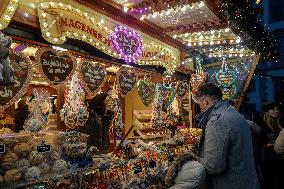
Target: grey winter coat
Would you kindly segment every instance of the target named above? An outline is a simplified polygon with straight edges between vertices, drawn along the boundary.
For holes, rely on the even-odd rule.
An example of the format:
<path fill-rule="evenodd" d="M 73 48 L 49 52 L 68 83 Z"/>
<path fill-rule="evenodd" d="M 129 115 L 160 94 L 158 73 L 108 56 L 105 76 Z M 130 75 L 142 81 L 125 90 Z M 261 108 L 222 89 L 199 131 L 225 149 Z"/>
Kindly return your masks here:
<path fill-rule="evenodd" d="M 252 141 L 249 127 L 247 122 L 242 115 L 237 112 L 228 102 L 220 101 L 202 113 L 197 116 L 200 126 L 203 130 L 199 146 L 199 156 L 201 157 L 200 161 L 205 168 L 207 173 L 207 177 L 205 183 L 205 189 L 258 189 L 259 187 L 254 162 L 253 156 Z"/>

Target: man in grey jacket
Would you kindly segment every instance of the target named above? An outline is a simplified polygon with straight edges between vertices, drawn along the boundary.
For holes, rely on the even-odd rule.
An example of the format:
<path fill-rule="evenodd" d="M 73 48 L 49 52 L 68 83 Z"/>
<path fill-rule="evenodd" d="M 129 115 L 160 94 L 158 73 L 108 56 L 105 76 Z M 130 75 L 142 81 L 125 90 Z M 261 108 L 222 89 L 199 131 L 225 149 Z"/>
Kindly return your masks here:
<path fill-rule="evenodd" d="M 222 100 L 222 92 L 220 88 L 214 84 L 210 83 L 203 84 L 205 85 L 200 86 L 197 92 L 194 96 L 194 100 L 200 107 L 202 112 L 197 116 L 197 120 L 199 120 L 199 125 L 203 130 L 199 146 L 200 163 L 205 167 L 207 175 L 205 186 L 206 189 L 258 189 L 259 187 L 254 162 L 253 156 L 252 141 L 248 123 L 241 114 L 240 114 L 227 102 Z"/>

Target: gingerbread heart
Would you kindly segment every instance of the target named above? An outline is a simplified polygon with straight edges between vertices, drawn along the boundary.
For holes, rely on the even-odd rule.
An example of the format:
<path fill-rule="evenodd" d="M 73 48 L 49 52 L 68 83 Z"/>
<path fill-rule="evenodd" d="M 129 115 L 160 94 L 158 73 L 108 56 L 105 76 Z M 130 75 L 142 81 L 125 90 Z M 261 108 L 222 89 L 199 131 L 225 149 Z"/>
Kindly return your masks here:
<path fill-rule="evenodd" d="M 89 62 L 87 61 L 83 61 L 80 65 L 80 74 L 79 76 L 85 87 L 89 93 L 96 92 L 105 82 L 106 76 L 107 74 L 105 68 L 98 63 Z"/>
<path fill-rule="evenodd" d="M 44 76 L 51 84 L 56 85 L 60 84 L 68 80 L 75 70 L 75 64 L 74 66 L 75 61 L 74 57 L 69 53 L 64 51 L 60 52 L 50 48 L 42 48 L 37 51 L 36 56 L 36 61 L 40 69 L 40 70 Z"/>
<path fill-rule="evenodd" d="M 126 96 L 129 92 L 131 92 L 134 87 L 135 87 L 137 80 L 137 78 L 135 72 L 126 68 L 120 68 L 120 70 L 118 72 L 118 90 L 119 90 L 122 97 Z"/>
<path fill-rule="evenodd" d="M 156 87 L 154 83 L 148 83 L 142 80 L 138 81 L 138 94 L 140 97 L 144 105 L 147 107 L 153 103 L 155 96 Z"/>
<path fill-rule="evenodd" d="M 9 56 L 10 62 L 10 63 L 14 69 L 15 74 L 14 76 L 15 84 L 10 86 L 0 86 L 0 105 L 1 109 L 5 109 L 7 108 L 20 98 L 21 96 L 25 94 L 27 87 L 32 75 L 31 62 L 28 56 L 24 55 L 23 53 L 19 53 L 11 52 Z"/>
<path fill-rule="evenodd" d="M 120 26 L 116 26 L 114 29 L 114 31 L 111 36 L 112 45 L 113 47 L 120 56 L 127 62 L 135 62 L 138 57 L 142 54 L 142 41 L 138 33 L 129 29 L 126 27 Z"/>
<path fill-rule="evenodd" d="M 232 85 L 231 87 L 227 88 L 223 88 L 222 90 L 223 98 L 224 100 L 228 100 L 233 99 L 236 95 L 236 86 Z"/>
<path fill-rule="evenodd" d="M 175 90 L 172 86 L 160 85 L 159 84 L 160 98 L 162 98 L 163 106 L 165 107 L 162 109 L 167 109 L 172 103 L 174 99 L 176 94 Z"/>
<path fill-rule="evenodd" d="M 190 83 L 192 88 L 192 91 L 194 91 L 201 85 L 205 82 L 206 82 L 207 76 L 207 74 L 203 73 L 201 74 L 192 74 L 190 79 Z"/>
<path fill-rule="evenodd" d="M 236 75 L 234 71 L 225 71 L 221 70 L 215 74 L 215 78 L 219 86 L 220 84 L 223 87 L 227 88 L 231 86 L 235 81 L 236 79 Z"/>
<path fill-rule="evenodd" d="M 184 82 L 180 82 L 177 87 L 177 97 L 181 99 L 182 98 L 186 95 L 186 93 L 188 90 L 189 86 L 187 81 L 182 81 Z"/>

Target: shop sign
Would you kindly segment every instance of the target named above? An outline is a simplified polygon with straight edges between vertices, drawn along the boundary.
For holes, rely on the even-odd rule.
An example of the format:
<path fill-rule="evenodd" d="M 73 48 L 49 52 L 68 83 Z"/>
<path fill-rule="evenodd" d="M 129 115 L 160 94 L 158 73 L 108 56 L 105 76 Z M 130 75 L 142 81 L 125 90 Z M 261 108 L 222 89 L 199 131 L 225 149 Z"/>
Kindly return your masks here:
<path fill-rule="evenodd" d="M 157 40 L 140 32 L 137 32 L 130 28 L 122 26 L 120 28 L 127 28 L 128 34 L 124 35 L 123 39 L 118 38 L 114 38 L 111 36 L 118 36 L 117 34 L 122 32 L 115 31 L 115 28 L 122 24 L 116 21 L 106 17 L 86 7 L 82 10 L 82 5 L 75 3 L 71 5 L 55 2 L 41 2 L 38 7 L 38 15 L 43 38 L 53 44 L 63 44 L 67 38 L 70 38 L 86 42 L 105 53 L 115 58 L 120 58 L 143 65 L 157 65 L 165 67 L 171 74 L 178 64 L 180 55 L 179 50 Z M 137 37 L 132 37 L 135 33 L 140 35 L 141 45 Z M 125 42 L 125 38 L 128 41 L 124 47 L 120 46 Z M 128 45 L 133 43 L 138 44 L 139 48 L 133 45 Z M 126 59 L 124 55 L 128 55 L 128 58 Z M 130 33 L 133 34 L 132 36 L 127 35 Z"/>
<path fill-rule="evenodd" d="M 80 73 L 79 71 L 80 75 L 79 76 L 85 87 L 89 93 L 92 93 L 97 91 L 105 82 L 106 76 L 107 74 L 105 68 L 98 63 L 91 62 L 87 61 L 83 61 L 80 65 L 80 69 L 79 67 Z"/>
<path fill-rule="evenodd" d="M 134 70 L 130 70 L 124 67 L 122 67 L 118 72 L 117 76 L 118 84 L 118 89 L 122 97 L 126 96 L 129 92 L 131 92 L 134 87 L 135 87 L 137 80 L 136 74 Z"/>
<path fill-rule="evenodd" d="M 7 27 L 11 20 L 18 6 L 18 0 L 1 0 L 0 13 L 0 30 L 5 29 Z"/>
<path fill-rule="evenodd" d="M 42 48 L 37 51 L 36 56 L 36 61 L 40 70 L 44 76 L 51 84 L 56 85 L 61 84 L 67 80 L 69 79 L 69 78 L 73 73 L 75 69 L 75 65 L 74 64 L 75 60 L 73 56 L 69 53 L 64 51 L 60 52 L 50 48 Z"/>
<path fill-rule="evenodd" d="M 0 105 L 1 109 L 5 109 L 7 108 L 15 102 L 23 95 L 24 95 L 28 86 L 32 73 L 31 66 L 31 62 L 29 58 L 23 54 L 21 53 L 15 53 L 13 52 L 9 54 L 10 63 L 14 69 L 14 77 L 15 83 L 14 85 L 6 86 L 0 86 Z"/>

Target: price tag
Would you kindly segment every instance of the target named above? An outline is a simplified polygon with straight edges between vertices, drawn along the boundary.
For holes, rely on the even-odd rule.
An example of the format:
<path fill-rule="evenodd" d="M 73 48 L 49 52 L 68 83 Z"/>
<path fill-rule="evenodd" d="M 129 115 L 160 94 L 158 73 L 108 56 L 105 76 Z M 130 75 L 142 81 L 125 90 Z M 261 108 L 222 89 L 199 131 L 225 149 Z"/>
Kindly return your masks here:
<path fill-rule="evenodd" d="M 173 162 L 174 161 L 174 157 L 175 156 L 172 155 L 168 156 L 168 160 L 169 162 Z"/>
<path fill-rule="evenodd" d="M 157 164 L 156 161 L 152 160 L 150 160 L 149 165 L 149 166 L 151 169 L 155 168 Z"/>
<path fill-rule="evenodd" d="M 6 148 L 5 150 L 5 144 L 1 143 L 0 144 L 0 154 L 3 153 L 5 153 Z"/>
<path fill-rule="evenodd" d="M 37 151 L 41 153 L 50 151 L 50 145 L 45 144 L 45 143 L 43 140 L 40 146 L 39 144 L 37 147 Z"/>
<path fill-rule="evenodd" d="M 139 164 L 138 166 L 136 166 L 132 169 L 134 170 L 134 174 L 138 174 L 138 173 L 142 172 L 142 168 Z"/>

